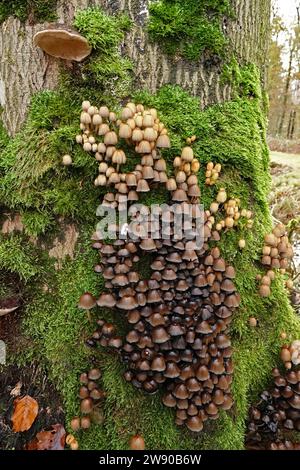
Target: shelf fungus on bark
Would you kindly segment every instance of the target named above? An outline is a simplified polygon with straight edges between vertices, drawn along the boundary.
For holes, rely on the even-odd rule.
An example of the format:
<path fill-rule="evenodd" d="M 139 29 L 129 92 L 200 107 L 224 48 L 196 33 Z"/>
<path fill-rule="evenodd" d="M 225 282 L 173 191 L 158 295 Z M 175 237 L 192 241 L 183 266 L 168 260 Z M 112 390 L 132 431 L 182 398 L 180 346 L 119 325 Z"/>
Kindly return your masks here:
<path fill-rule="evenodd" d="M 87 39 L 74 30 L 69 28 L 63 24 L 51 24 L 45 29 L 37 32 L 34 37 L 34 44 L 39 47 L 48 54 L 54 57 L 64 59 L 70 61 L 75 61 L 80 62 L 91 54 L 92 48 L 88 43 Z"/>

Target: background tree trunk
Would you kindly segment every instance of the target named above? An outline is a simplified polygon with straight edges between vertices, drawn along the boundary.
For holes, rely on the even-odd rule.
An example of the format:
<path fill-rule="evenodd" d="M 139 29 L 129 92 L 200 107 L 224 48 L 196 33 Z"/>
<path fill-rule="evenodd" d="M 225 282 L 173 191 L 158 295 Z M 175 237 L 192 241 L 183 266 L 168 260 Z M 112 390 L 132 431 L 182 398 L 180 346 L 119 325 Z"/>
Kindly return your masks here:
<path fill-rule="evenodd" d="M 110 12 L 126 11 L 134 22 L 134 27 L 127 36 L 122 49 L 135 63 L 135 74 L 138 87 L 144 87 L 154 92 L 164 84 L 169 83 L 180 85 L 200 99 L 202 107 L 228 100 L 232 97 L 230 83 L 223 84 L 220 77 L 220 66 L 209 65 L 207 61 L 190 62 L 180 58 L 175 58 L 164 55 L 157 43 L 150 43 L 145 28 L 148 17 L 148 8 L 149 0 L 70 0 L 59 2 L 57 10 L 59 22 L 71 24 L 76 10 L 89 6 L 100 5 Z M 60 62 L 48 56 L 33 45 L 33 35 L 43 28 L 44 24 L 21 24 L 19 20 L 11 17 L 0 26 L 0 103 L 3 108 L 2 119 L 9 133 L 13 135 L 19 130 L 26 116 L 26 111 L 32 94 L 43 89 L 54 89 L 57 83 Z M 224 21 L 222 27 L 240 63 L 256 63 L 261 69 L 263 78 L 265 73 L 265 61 L 269 31 L 270 0 L 233 0 L 234 19 Z"/>

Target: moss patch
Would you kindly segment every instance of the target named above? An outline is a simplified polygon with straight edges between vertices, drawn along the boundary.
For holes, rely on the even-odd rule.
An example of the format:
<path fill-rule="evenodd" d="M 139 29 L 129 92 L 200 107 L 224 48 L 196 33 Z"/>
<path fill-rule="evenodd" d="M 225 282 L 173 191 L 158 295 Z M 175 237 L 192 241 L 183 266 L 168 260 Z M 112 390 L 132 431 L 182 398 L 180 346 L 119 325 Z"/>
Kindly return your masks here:
<path fill-rule="evenodd" d="M 88 9 L 77 12 L 75 16 L 74 25 L 87 39 L 93 48 L 93 53 L 84 64 L 79 75 L 73 77 L 75 83 L 69 84 L 78 88 L 80 82 L 81 94 L 83 84 L 86 92 L 86 98 L 105 100 L 115 105 L 119 102 L 118 100 L 127 96 L 131 93 L 133 63 L 129 59 L 120 55 L 120 45 L 124 39 L 124 35 L 130 28 L 132 24 L 131 21 L 127 15 L 108 15 L 99 8 L 88 8 Z M 69 87 L 68 80 L 71 76 L 67 76 L 67 88 Z"/>
<path fill-rule="evenodd" d="M 256 217 L 252 231 L 245 229 L 242 223 L 236 230 L 224 233 L 220 246 L 223 256 L 237 268 L 236 283 L 242 297 L 242 305 L 234 317 L 231 329 L 234 349 L 235 373 L 232 387 L 235 401 L 234 411 L 224 414 L 197 438 L 175 426 L 172 412 L 161 405 L 159 396 L 149 397 L 134 389 L 122 379 L 122 366 L 116 356 L 106 350 L 92 351 L 83 344 L 94 327 L 77 307 L 78 298 L 85 289 L 97 295 L 103 287 L 103 278 L 93 272 L 93 265 L 98 262 L 97 254 L 90 246 L 89 238 L 97 222 L 95 214 L 102 190 L 93 186 L 98 165 L 73 142 L 78 129 L 81 99 L 91 99 L 96 105 L 118 103 L 124 96 L 123 79 L 120 78 L 121 95 L 107 96 L 97 89 L 95 76 L 90 87 L 80 72 L 72 78 L 66 75 L 58 92 L 43 92 L 34 97 L 26 124 L 21 132 L 9 142 L 4 137 L 0 155 L 0 198 L 7 207 L 23 212 L 23 221 L 28 235 L 59 230 L 58 217 L 71 218 L 81 233 L 73 259 L 66 258 L 60 271 L 54 270 L 54 262 L 44 251 L 33 247 L 28 237 L 5 236 L 0 243 L 0 264 L 4 263 L 5 269 L 18 272 L 31 282 L 26 287 L 27 300 L 23 332 L 32 341 L 32 348 L 21 351 L 15 359 L 20 363 L 30 362 L 34 357 L 42 363 L 62 394 L 68 421 L 78 410 L 78 374 L 87 368 L 93 355 L 103 371 L 102 385 L 107 393 L 104 409 L 106 418 L 103 426 L 95 426 L 79 435 L 80 449 L 126 449 L 130 435 L 139 432 L 145 436 L 147 448 L 166 449 L 241 449 L 244 445 L 244 434 L 248 405 L 267 382 L 272 368 L 276 363 L 281 343 L 279 333 L 285 330 L 290 340 L 300 335 L 300 324 L 290 307 L 282 282 L 278 279 L 272 288 L 272 297 L 263 300 L 258 295 L 255 277 L 260 270 L 259 260 L 264 232 L 269 230 L 271 223 L 267 200 L 270 182 L 268 150 L 265 139 L 264 109 L 258 74 L 254 66 L 230 70 L 235 84 L 235 100 L 200 112 L 199 100 L 190 96 L 179 87 L 165 86 L 155 95 L 139 91 L 134 98 L 150 106 L 155 106 L 170 132 L 172 148 L 163 152 L 169 164 L 189 136 L 197 135 L 194 151 L 201 164 L 199 175 L 203 204 L 208 208 L 220 186 L 225 186 L 230 197 L 240 197 L 242 207 L 250 207 Z M 217 186 L 210 187 L 204 185 L 205 163 L 211 160 L 222 163 L 223 171 Z M 126 329 L 123 319 L 107 310 L 96 309 L 92 313 L 93 319 L 104 317 L 117 323 L 121 334 Z M 97 60 L 110 60 L 95 41 L 95 52 L 85 65 L 91 69 Z M 158 203 L 165 199 L 162 191 L 145 196 L 145 203 Z M 61 158 L 64 153 L 72 154 L 73 166 L 65 169 L 61 164 Z M 95 27 L 81 18 L 78 28 L 85 28 L 85 35 L 91 34 Z M 260 326 L 251 330 L 247 323 L 250 316 L 256 316 Z M 245 238 L 248 246 L 241 252 L 237 247 L 238 238 Z M 49 233 L 43 239 L 50 244 L 54 234 Z M 110 40 L 117 47 L 117 39 Z M 112 17 L 110 21 L 120 21 Z"/>
<path fill-rule="evenodd" d="M 190 60 L 198 60 L 203 52 L 220 56 L 224 54 L 224 49 L 227 45 L 227 41 L 221 29 L 221 21 L 224 17 L 232 14 L 229 0 L 206 0 L 202 1 L 188 0 L 160 0 L 150 4 L 150 18 L 148 28 L 151 38 L 161 44 L 168 54 L 179 54 Z"/>
<path fill-rule="evenodd" d="M 48 1 L 40 0 L 2 0 L 0 4 L 0 23 L 6 20 L 9 16 L 13 16 L 18 18 L 21 22 L 25 22 L 28 18 L 32 24 L 32 22 L 36 23 L 40 23 L 48 21 L 53 21 L 57 18 L 56 14 L 56 10 L 57 0 L 46 0 Z"/>

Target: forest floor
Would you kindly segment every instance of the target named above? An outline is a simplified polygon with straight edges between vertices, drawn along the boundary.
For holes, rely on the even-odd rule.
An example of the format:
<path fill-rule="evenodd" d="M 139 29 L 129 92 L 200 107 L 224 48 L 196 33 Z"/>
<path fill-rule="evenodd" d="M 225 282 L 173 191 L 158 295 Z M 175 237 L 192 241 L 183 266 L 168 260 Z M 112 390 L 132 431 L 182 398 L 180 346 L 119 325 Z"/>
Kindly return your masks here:
<path fill-rule="evenodd" d="M 272 190 L 270 196 L 270 203 L 273 216 L 278 219 L 287 224 L 293 219 L 296 219 L 300 217 L 300 155 L 296 154 L 289 154 L 271 151 L 271 158 Z"/>
<path fill-rule="evenodd" d="M 272 190 L 270 194 L 270 204 L 273 217 L 281 221 L 289 226 L 292 241 L 293 241 L 295 257 L 294 255 L 293 277 L 295 280 L 295 290 L 292 297 L 292 302 L 300 314 L 300 154 L 294 154 L 271 151 L 270 156 L 271 160 Z"/>

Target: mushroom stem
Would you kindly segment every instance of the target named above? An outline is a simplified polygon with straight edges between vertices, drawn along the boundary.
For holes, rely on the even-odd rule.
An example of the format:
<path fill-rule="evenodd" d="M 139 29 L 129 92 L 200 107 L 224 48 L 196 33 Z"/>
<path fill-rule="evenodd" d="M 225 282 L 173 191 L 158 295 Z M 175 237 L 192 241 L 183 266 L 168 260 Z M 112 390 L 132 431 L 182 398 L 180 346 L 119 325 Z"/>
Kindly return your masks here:
<path fill-rule="evenodd" d="M 87 317 L 89 322 L 92 323 L 92 319 L 91 312 L 90 310 L 87 310 Z"/>

